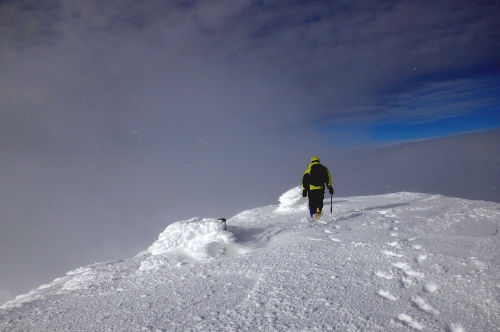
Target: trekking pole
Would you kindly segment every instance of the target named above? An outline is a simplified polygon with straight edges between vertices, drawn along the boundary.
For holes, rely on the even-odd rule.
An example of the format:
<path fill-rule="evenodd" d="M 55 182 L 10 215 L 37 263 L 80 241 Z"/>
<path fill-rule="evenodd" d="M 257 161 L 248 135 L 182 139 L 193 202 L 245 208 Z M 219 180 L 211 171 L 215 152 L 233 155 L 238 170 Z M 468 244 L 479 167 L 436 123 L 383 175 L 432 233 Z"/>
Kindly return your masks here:
<path fill-rule="evenodd" d="M 333 198 L 333 194 L 331 194 L 331 207 L 330 211 L 332 214 L 332 210 Z"/>

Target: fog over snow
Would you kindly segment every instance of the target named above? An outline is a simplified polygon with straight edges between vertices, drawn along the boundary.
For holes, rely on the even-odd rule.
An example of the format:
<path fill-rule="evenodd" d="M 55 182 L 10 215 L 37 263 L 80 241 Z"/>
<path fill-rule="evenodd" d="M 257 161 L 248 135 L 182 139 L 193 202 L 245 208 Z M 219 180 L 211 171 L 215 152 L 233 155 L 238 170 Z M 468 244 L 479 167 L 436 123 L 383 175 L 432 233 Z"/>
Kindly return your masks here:
<path fill-rule="evenodd" d="M 115 1 L 93 0 L 0 0 L 0 305 L 80 266 L 132 257 L 149 247 L 169 224 L 196 216 L 230 217 L 249 209 L 276 203 L 281 194 L 298 183 L 311 156 L 317 155 L 331 172 L 337 197 L 376 195 L 398 192 L 426 193 L 500 203 L 500 1 L 400 0 L 315 1 L 293 0 L 125 0 Z"/>
<path fill-rule="evenodd" d="M 364 331 L 494 331 L 500 328 L 500 204 L 434 195 L 403 192 L 392 194 L 325 200 L 324 215 L 318 220 L 309 220 L 306 199 L 302 198 L 300 188 L 296 187 L 283 194 L 279 204 L 245 211 L 227 219 L 227 229 L 222 221 L 212 218 L 195 218 L 170 224 L 151 246 L 133 258 L 81 267 L 54 281 L 4 304 L 0 310 L 0 330 L 5 331 Z"/>

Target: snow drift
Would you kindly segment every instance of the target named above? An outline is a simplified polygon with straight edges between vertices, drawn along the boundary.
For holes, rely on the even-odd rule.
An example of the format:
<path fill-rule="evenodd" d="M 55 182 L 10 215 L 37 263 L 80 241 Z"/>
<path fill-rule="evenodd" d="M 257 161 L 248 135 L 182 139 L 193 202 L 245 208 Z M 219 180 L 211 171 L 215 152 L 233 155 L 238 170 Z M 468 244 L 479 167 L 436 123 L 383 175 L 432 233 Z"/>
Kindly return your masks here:
<path fill-rule="evenodd" d="M 276 210 L 278 212 L 290 212 L 299 209 L 304 209 L 305 205 L 300 203 L 303 203 L 302 194 L 302 190 L 300 185 L 289 190 L 281 195 L 279 199 L 280 204 Z"/>
<path fill-rule="evenodd" d="M 500 326 L 500 204 L 465 200 L 434 195 L 406 193 L 336 199 L 333 203 L 333 213 L 326 212 L 320 220 L 310 221 L 307 216 L 307 200 L 301 197 L 300 188 L 294 188 L 280 196 L 280 205 L 263 207 L 245 211 L 227 220 L 227 231 L 219 220 L 196 218 L 171 224 L 148 249 L 132 258 L 120 261 L 95 264 L 77 269 L 54 281 L 3 305 L 0 309 L 0 331 L 341 331 L 498 331 Z"/>
<path fill-rule="evenodd" d="M 200 260 L 220 257 L 224 252 L 224 245 L 228 245 L 235 242 L 236 239 L 233 234 L 225 230 L 223 222 L 215 219 L 207 219 L 193 218 L 185 221 L 180 221 L 172 224 L 167 227 L 164 232 L 160 234 L 159 238 L 148 250 L 154 255 L 182 252 L 196 259 Z"/>

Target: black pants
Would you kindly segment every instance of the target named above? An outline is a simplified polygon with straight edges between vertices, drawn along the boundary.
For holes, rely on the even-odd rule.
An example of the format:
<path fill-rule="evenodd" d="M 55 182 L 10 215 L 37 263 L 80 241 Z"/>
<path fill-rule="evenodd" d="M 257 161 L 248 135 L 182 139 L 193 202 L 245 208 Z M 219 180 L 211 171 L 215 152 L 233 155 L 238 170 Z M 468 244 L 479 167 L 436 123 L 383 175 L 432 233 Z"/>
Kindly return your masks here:
<path fill-rule="evenodd" d="M 317 208 L 319 208 L 321 212 L 323 207 L 324 193 L 324 189 L 320 189 L 316 190 L 312 190 L 308 191 L 309 202 L 309 206 L 310 214 L 313 215 L 316 211 Z"/>

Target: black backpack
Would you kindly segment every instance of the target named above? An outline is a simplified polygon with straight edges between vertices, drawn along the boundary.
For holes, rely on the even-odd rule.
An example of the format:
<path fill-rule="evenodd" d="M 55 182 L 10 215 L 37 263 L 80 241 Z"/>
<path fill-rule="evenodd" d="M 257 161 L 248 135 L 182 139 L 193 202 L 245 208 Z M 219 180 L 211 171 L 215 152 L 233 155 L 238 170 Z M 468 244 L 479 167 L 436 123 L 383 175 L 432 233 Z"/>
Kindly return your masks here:
<path fill-rule="evenodd" d="M 311 167 L 308 181 L 310 185 L 319 186 L 324 186 L 325 183 L 328 183 L 328 177 L 327 172 L 324 166 L 320 164 L 313 164 Z"/>

